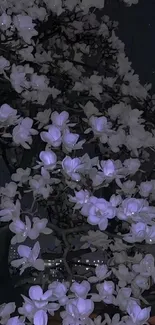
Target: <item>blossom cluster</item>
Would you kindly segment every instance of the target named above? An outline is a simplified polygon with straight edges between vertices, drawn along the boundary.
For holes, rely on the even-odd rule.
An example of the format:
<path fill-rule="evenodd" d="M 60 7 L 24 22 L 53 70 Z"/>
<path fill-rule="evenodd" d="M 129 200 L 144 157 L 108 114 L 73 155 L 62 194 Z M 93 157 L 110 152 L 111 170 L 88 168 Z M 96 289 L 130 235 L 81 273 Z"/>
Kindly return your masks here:
<path fill-rule="evenodd" d="M 2 1 L 0 5 L 0 36 L 4 52 L 0 57 L 0 74 L 3 80 L 16 97 L 16 101 L 5 100 L 0 107 L 0 143 L 3 157 L 11 170 L 10 181 L 0 188 L 0 222 L 9 223 L 9 228 L 13 235 L 10 243 L 17 246 L 18 258 L 11 261 L 11 266 L 19 271 L 22 276 L 28 267 L 45 273 L 45 266 L 40 245 L 40 234 L 48 235 L 52 233 L 61 239 L 64 268 L 68 277 L 63 281 L 53 281 L 44 284 L 42 288 L 39 284 L 29 287 L 28 297 L 22 294 L 23 305 L 17 309 L 14 301 L 0 306 L 0 323 L 6 325 L 26 325 L 28 320 L 33 325 L 47 325 L 49 315 L 54 316 L 59 309 L 63 325 L 75 324 L 80 325 L 144 325 L 150 317 L 151 308 L 143 295 L 155 282 L 155 261 L 153 255 L 143 249 L 137 252 L 136 248 L 155 243 L 155 209 L 154 205 L 155 191 L 155 181 L 146 175 L 143 169 L 144 162 L 148 160 L 155 147 L 155 138 L 154 125 L 146 123 L 146 110 L 153 109 L 153 98 L 150 91 L 150 83 L 142 86 L 129 61 L 124 52 L 124 45 L 116 35 L 117 24 L 104 15 L 99 21 L 96 14 L 96 9 L 102 10 L 106 4 L 106 0 L 56 0 L 17 1 L 13 0 Z M 74 277 L 66 256 L 72 247 L 71 240 L 78 229 L 82 249 L 89 247 L 94 253 L 100 248 L 105 254 L 105 262 L 96 266 L 88 276 L 81 276 L 79 281 Z M 122 314 L 92 316 L 97 302 L 116 307 Z M 23 210 L 23 198 L 28 192 L 31 196 L 33 203 L 30 210 Z M 136 4 L 139 0 L 123 0 L 127 7 Z M 6 148 L 17 157 L 7 160 Z M 40 206 L 45 206 L 45 217 L 40 216 Z M 33 248 L 26 245 L 27 238 L 33 241 Z M 68 209 L 67 219 L 63 209 Z M 58 210 L 51 209 L 58 204 Z"/>

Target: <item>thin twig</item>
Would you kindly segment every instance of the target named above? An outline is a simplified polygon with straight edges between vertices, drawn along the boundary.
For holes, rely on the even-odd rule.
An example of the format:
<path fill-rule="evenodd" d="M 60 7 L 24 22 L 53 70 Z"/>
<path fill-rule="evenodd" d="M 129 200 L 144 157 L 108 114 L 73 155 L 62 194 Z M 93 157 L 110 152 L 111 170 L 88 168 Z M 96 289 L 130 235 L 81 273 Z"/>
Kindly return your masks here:
<path fill-rule="evenodd" d="M 62 233 L 62 238 L 66 247 L 64 251 L 63 258 L 62 257 L 64 264 L 64 265 L 69 276 L 69 279 L 68 279 L 71 285 L 72 282 L 72 278 L 73 276 L 72 277 L 72 272 L 67 261 L 67 257 L 70 247 L 70 246 L 67 240 L 66 235 L 65 233 Z"/>
<path fill-rule="evenodd" d="M 84 255 L 88 254 L 92 252 L 90 248 L 86 248 L 88 249 L 81 249 L 74 251 L 69 251 L 67 255 L 67 261 L 69 261 L 70 263 L 77 264 L 77 262 L 71 262 L 73 260 L 77 258 L 79 258 Z M 60 259 L 62 258 L 62 254 L 60 253 L 56 253 L 49 252 L 45 253 L 42 253 L 42 258 L 48 260 L 53 260 Z"/>
<path fill-rule="evenodd" d="M 87 224 L 89 225 L 84 225 L 76 227 L 65 229 L 63 229 L 57 226 L 52 224 L 53 223 L 48 223 L 48 228 L 49 228 L 57 232 L 63 236 L 63 234 L 67 235 L 71 233 L 83 232 L 84 230 L 84 232 L 92 229 L 91 226 L 92 225 Z"/>

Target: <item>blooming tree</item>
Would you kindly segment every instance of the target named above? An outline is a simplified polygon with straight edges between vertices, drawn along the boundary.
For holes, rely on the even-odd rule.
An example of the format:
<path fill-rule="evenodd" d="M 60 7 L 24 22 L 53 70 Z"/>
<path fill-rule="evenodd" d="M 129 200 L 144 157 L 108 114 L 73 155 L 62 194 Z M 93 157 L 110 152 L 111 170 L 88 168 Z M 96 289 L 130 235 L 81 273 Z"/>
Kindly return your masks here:
<path fill-rule="evenodd" d="M 36 0 L 29 1 L 1 0 L 0 29 L 1 44 L 0 71 L 3 92 L 0 109 L 1 154 L 10 172 L 11 181 L 0 188 L 1 201 L 0 210 L 0 222 L 9 222 L 9 228 L 13 235 L 11 241 L 12 245 L 18 244 L 18 252 L 19 258 L 12 261 L 12 267 L 19 269 L 20 274 L 24 274 L 26 268 L 33 268 L 44 273 L 45 264 L 40 251 L 39 234 L 49 235 L 53 232 L 62 248 L 62 261 L 64 268 L 65 280 L 46 282 L 42 288 L 39 284 L 29 287 L 28 297 L 23 294 L 23 305 L 17 310 L 14 301 L 0 306 L 0 323 L 8 325 L 31 323 L 35 325 L 47 325 L 49 315 L 53 316 L 59 310 L 63 325 L 77 324 L 82 325 L 118 324 L 123 325 L 143 325 L 150 317 L 151 306 L 144 293 L 151 289 L 155 282 L 155 261 L 150 249 L 155 242 L 155 182 L 143 167 L 145 162 L 149 160 L 155 147 L 155 132 L 151 117 L 154 113 L 154 97 L 150 93 L 151 85 L 141 85 L 124 51 L 124 45 L 116 35 L 117 23 L 112 21 L 105 15 L 98 19 L 97 11 L 104 8 L 104 0 Z M 79 256 L 79 249 L 73 246 L 72 239 L 77 233 L 81 242 L 80 255 L 88 248 L 95 253 L 99 247 L 105 254 L 105 262 L 93 268 L 91 275 L 79 276 L 75 274 L 69 259 L 70 253 L 74 257 Z M 22 200 L 28 191 L 33 199 L 31 209 L 23 210 Z M 103 312 L 106 305 L 115 306 L 118 312 L 112 315 Z M 98 302 L 102 307 L 102 315 L 91 317 Z M 28 238 L 34 241 L 33 247 L 28 247 L 24 242 Z M 138 0 L 123 0 L 128 5 L 137 4 Z M 41 215 L 40 206 L 44 206 L 45 216 Z"/>

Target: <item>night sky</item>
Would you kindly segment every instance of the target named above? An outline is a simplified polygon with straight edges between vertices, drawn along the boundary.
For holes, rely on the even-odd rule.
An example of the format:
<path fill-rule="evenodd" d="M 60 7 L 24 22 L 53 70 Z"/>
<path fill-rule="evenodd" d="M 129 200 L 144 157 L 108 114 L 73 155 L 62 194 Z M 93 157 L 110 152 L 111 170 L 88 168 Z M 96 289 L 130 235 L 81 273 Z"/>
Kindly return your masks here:
<path fill-rule="evenodd" d="M 127 7 L 122 3 L 118 0 L 107 0 L 106 13 L 110 16 L 111 20 L 115 20 L 119 22 L 118 36 L 125 44 L 126 53 L 132 63 L 132 66 L 136 73 L 139 74 L 141 83 L 152 83 L 153 94 L 155 91 L 155 0 L 139 0 L 139 4 Z"/>

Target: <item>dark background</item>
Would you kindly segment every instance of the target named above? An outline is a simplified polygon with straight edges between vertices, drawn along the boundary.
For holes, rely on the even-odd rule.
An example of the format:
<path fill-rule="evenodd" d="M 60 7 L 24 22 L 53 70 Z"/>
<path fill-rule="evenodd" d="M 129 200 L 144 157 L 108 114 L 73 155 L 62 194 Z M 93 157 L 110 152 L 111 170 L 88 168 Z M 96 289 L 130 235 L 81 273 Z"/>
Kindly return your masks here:
<path fill-rule="evenodd" d="M 139 0 L 139 5 L 134 5 L 128 8 L 118 0 L 106 0 L 107 4 L 103 12 L 104 13 L 110 16 L 110 20 L 115 20 L 119 22 L 118 36 L 125 44 L 125 51 L 131 62 L 132 62 L 132 66 L 135 71 L 139 75 L 141 83 L 152 83 L 153 94 L 155 91 L 155 39 L 154 35 L 155 31 L 155 0 Z M 19 297 L 19 292 L 12 287 L 11 281 L 8 273 L 7 262 L 7 253 L 9 246 L 10 238 L 7 229 L 4 229 L 0 235 L 0 304 L 9 301 L 18 301 Z M 9 181 L 9 175 L 2 161 L 0 163 L 1 168 L 0 173 L 0 186 L 4 185 L 5 182 Z M 154 309 L 151 313 L 155 314 Z"/>
<path fill-rule="evenodd" d="M 120 38 L 125 44 L 125 51 L 130 60 L 135 71 L 140 77 L 140 81 L 143 83 L 152 83 L 154 93 L 155 91 L 155 39 L 154 35 L 155 31 L 155 0 L 139 0 L 139 3 L 130 7 L 127 7 L 122 3 L 118 0 L 107 0 L 108 3 L 105 10 L 112 20 L 115 20 L 119 22 L 119 27 L 118 34 Z"/>

